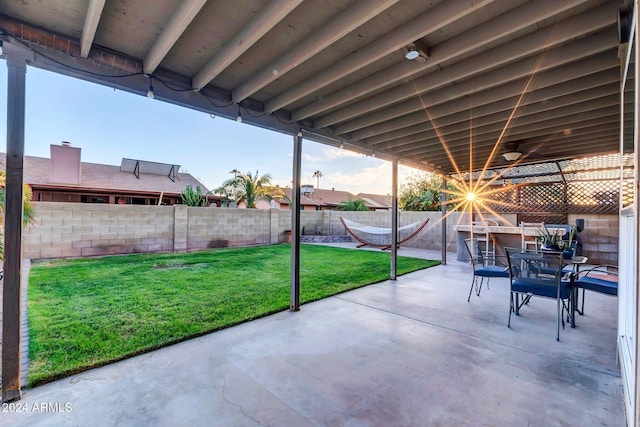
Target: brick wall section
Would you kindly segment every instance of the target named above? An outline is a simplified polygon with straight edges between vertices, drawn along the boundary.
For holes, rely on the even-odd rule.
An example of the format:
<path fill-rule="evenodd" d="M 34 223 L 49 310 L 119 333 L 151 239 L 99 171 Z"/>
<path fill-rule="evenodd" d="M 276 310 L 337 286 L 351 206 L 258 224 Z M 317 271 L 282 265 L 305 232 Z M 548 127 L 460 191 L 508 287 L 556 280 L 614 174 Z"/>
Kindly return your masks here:
<path fill-rule="evenodd" d="M 274 244 L 281 242 L 281 235 L 279 227 L 280 222 L 279 221 L 279 215 L 280 209 L 270 209 L 270 239 L 269 243 Z"/>
<path fill-rule="evenodd" d="M 90 204 L 55 202 L 33 202 L 37 221 L 24 232 L 24 257 L 34 259 L 68 257 L 81 257 L 127 253 L 194 250 L 220 246 L 225 241 L 228 246 L 283 243 L 287 240 L 286 230 L 291 230 L 291 211 L 272 209 L 257 210 L 172 206 L 150 206 Z M 588 256 L 590 264 L 618 264 L 618 217 L 614 215 L 569 215 L 569 223 L 574 224 L 577 217 L 585 218 L 585 229 L 581 234 L 584 255 Z M 325 236 L 346 234 L 339 220 L 340 216 L 365 224 L 381 227 L 390 227 L 391 217 L 389 212 L 302 211 L 301 224 L 307 232 L 318 232 Z M 405 246 L 441 250 L 441 212 L 399 212 L 400 227 L 430 217 L 430 222 L 418 236 Z M 448 251 L 456 251 L 456 233 L 452 230 L 456 224 L 469 222 L 458 213 L 454 213 L 447 220 Z"/>
<path fill-rule="evenodd" d="M 227 241 L 229 246 L 241 246 L 271 243 L 271 211 L 267 209 L 233 209 L 202 207 L 189 207 L 188 212 L 188 246 L 188 250 L 202 249 L 218 245 L 219 241 Z"/>
<path fill-rule="evenodd" d="M 188 232 L 191 228 L 189 223 L 188 206 L 174 205 L 174 227 L 173 250 L 177 252 L 186 252 L 189 246 Z"/>
<path fill-rule="evenodd" d="M 36 220 L 34 224 L 25 229 L 24 238 L 24 257 L 33 259 L 67 257 L 79 257 L 125 253 L 164 251 L 173 251 L 173 238 L 174 208 L 167 206 L 129 206 L 52 202 L 33 202 Z"/>
<path fill-rule="evenodd" d="M 577 218 L 583 218 L 585 221 L 585 230 L 579 234 L 583 245 L 583 255 L 589 258 L 589 264 L 607 264 L 618 265 L 619 220 L 619 217 L 615 215 L 569 215 L 568 222 L 574 225 Z"/>

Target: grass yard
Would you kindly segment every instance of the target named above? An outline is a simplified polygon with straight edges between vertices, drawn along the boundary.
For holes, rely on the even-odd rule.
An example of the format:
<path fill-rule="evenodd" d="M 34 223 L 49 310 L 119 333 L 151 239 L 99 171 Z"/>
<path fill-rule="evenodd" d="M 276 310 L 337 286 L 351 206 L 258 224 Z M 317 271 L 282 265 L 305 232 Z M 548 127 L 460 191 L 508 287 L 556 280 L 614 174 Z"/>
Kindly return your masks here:
<path fill-rule="evenodd" d="M 177 254 L 145 254 L 34 263 L 30 272 L 28 292 L 29 348 L 30 365 L 28 379 L 29 385 L 35 385 L 203 334 L 289 308 L 290 284 L 290 245 L 274 245 L 268 246 L 215 250 Z M 361 251 L 304 244 L 301 249 L 301 302 L 309 302 L 362 286 L 388 279 L 390 258 L 389 252 Z M 399 256 L 397 272 L 401 274 L 436 265 L 440 262 Z"/>

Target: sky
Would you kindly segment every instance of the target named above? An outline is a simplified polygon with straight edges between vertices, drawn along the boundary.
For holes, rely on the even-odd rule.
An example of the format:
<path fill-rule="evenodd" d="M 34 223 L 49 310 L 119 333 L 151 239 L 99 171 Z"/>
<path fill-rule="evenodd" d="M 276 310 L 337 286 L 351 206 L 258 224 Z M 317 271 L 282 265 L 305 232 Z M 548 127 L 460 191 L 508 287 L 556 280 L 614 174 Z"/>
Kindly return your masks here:
<path fill-rule="evenodd" d="M 292 185 L 292 160 L 293 136 L 258 128 L 250 125 L 188 109 L 157 100 L 46 71 L 28 66 L 27 75 L 25 155 L 50 158 L 50 145 L 67 141 L 82 149 L 82 161 L 120 166 L 122 158 L 177 164 L 181 166 L 180 172 L 189 172 L 209 189 L 215 189 L 232 176 L 229 172 L 236 169 L 240 171 L 272 175 L 272 183 L 284 187 Z M 361 193 L 389 194 L 391 190 L 391 162 L 308 141 L 303 141 L 302 184 L 318 185 L 313 173 L 317 170 L 321 171 L 320 188 L 350 191 L 354 194 Z M 6 107 L 7 67 L 3 60 L 0 66 L 0 137 L 4 141 L 0 151 L 6 151 Z M 401 184 L 416 170 L 399 165 L 399 179 Z"/>

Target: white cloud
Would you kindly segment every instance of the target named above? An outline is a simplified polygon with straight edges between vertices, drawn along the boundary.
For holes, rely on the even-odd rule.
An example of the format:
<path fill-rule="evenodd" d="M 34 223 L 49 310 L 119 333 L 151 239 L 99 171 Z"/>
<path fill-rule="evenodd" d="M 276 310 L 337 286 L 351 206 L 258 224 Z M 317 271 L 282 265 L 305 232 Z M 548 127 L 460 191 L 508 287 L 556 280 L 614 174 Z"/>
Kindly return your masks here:
<path fill-rule="evenodd" d="M 349 172 L 340 171 L 327 176 L 324 180 L 323 188 L 333 188 L 350 191 L 355 194 L 363 192 L 367 193 L 386 194 L 390 193 L 391 189 L 391 164 L 382 161 L 379 165 L 366 167 L 359 170 L 353 170 Z"/>
<path fill-rule="evenodd" d="M 359 157 L 364 157 L 363 155 L 355 152 L 343 149 L 325 148 L 324 151 L 326 156 L 326 160 L 332 160 L 340 158 Z"/>

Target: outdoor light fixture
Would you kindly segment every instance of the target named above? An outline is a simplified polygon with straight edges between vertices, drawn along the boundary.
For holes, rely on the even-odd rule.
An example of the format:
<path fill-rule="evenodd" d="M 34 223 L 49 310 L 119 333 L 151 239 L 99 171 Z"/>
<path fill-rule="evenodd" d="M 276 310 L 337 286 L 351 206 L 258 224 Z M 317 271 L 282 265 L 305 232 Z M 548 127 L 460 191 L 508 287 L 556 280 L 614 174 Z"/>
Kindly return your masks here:
<path fill-rule="evenodd" d="M 412 61 L 418 59 L 422 62 L 426 62 L 430 56 L 430 49 L 425 43 L 420 40 L 416 40 L 405 47 L 405 59 Z"/>
<path fill-rule="evenodd" d="M 0 40 L 0 56 L 3 55 L 4 51 L 3 53 L 3 42 L 4 41 Z"/>
<path fill-rule="evenodd" d="M 153 76 L 149 75 L 149 85 L 148 90 L 146 96 L 151 99 L 154 99 L 155 95 L 154 96 L 154 91 L 152 83 L 152 77 Z"/>
<path fill-rule="evenodd" d="M 405 54 L 405 58 L 408 60 L 413 60 L 419 57 L 420 56 L 420 52 L 417 49 L 413 48 L 412 48 Z"/>
<path fill-rule="evenodd" d="M 241 115 L 240 106 L 238 106 L 238 112 L 236 117 L 236 121 L 239 123 L 242 123 L 243 121 L 243 119 Z"/>
<path fill-rule="evenodd" d="M 508 161 L 515 161 L 521 157 L 522 153 L 515 151 L 512 152 L 507 152 L 503 154 L 503 157 Z"/>
<path fill-rule="evenodd" d="M 344 149 L 344 144 L 342 143 L 340 143 L 340 149 Z"/>

